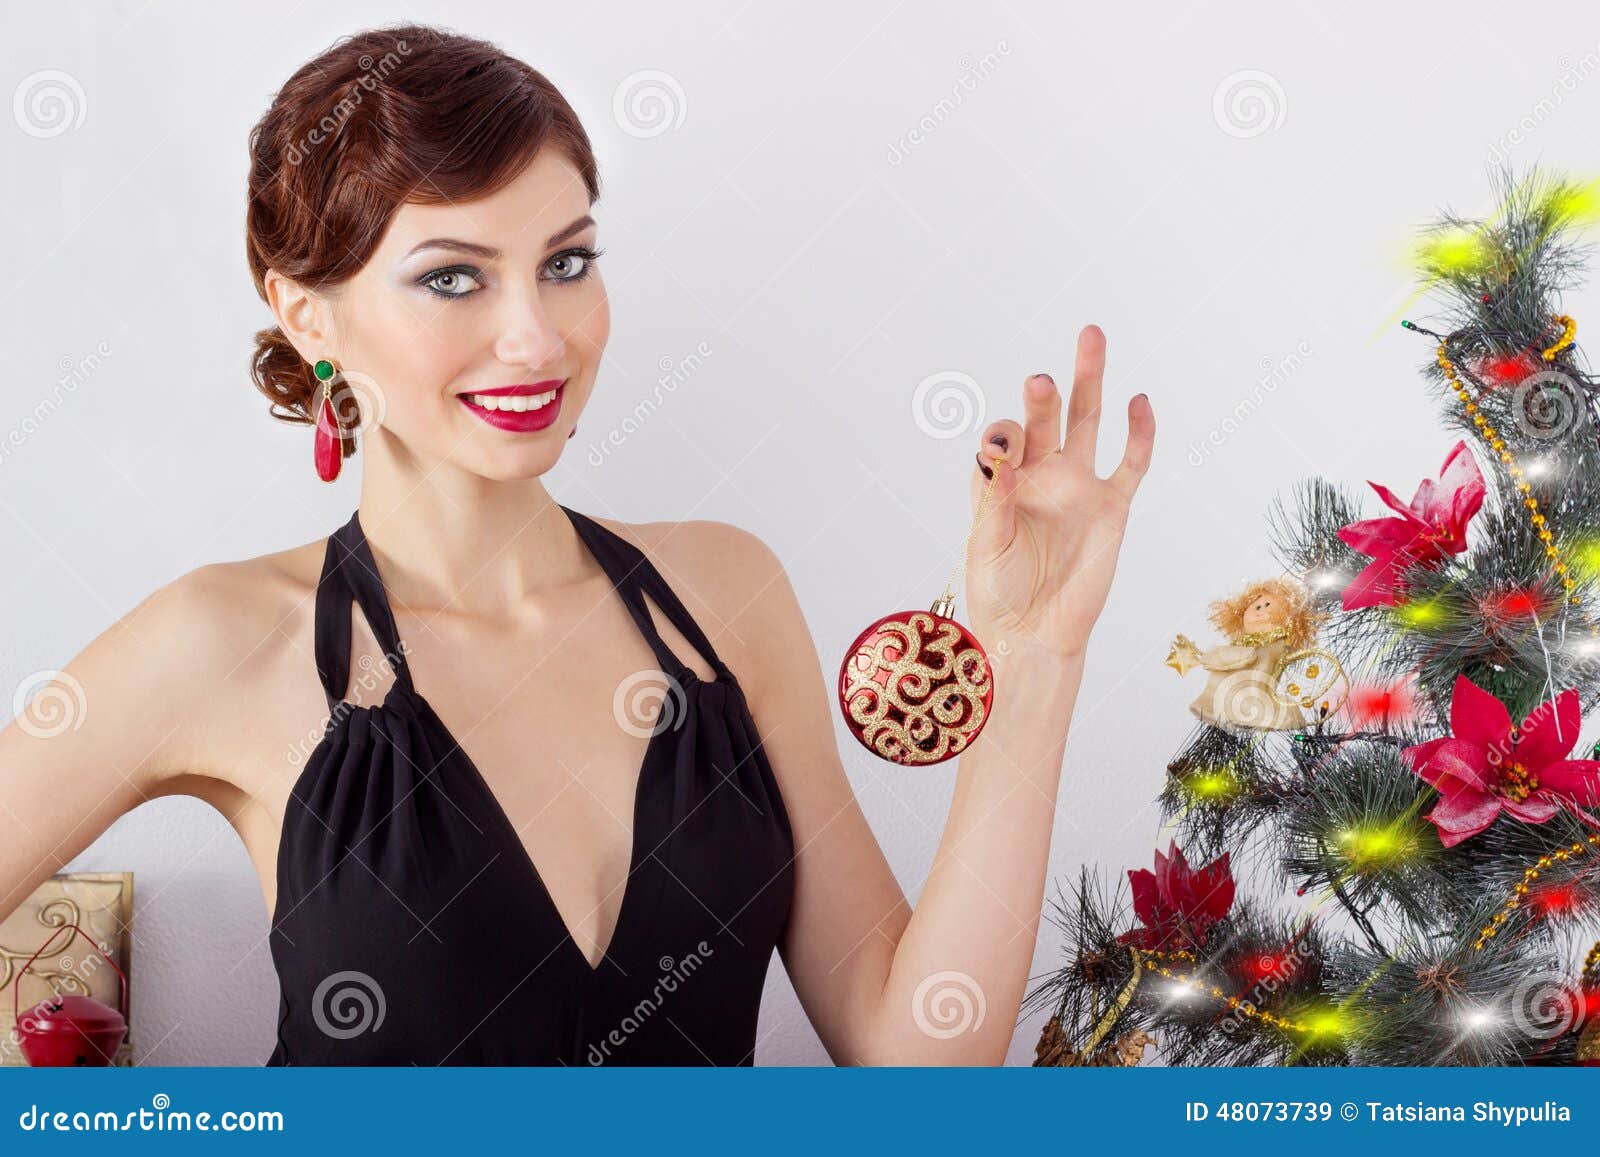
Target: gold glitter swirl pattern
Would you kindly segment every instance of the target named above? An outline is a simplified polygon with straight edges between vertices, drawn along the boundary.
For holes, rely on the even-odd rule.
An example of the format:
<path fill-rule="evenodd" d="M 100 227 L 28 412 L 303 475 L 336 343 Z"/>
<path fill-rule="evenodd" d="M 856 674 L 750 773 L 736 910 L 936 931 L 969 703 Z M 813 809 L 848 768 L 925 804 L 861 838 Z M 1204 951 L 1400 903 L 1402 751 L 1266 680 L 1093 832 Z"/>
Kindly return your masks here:
<path fill-rule="evenodd" d="M 985 722 L 994 684 L 986 656 L 959 624 L 923 610 L 888 617 L 863 633 L 841 669 L 841 698 L 861 742 L 881 757 L 902 764 L 936 763 L 962 752 Z"/>

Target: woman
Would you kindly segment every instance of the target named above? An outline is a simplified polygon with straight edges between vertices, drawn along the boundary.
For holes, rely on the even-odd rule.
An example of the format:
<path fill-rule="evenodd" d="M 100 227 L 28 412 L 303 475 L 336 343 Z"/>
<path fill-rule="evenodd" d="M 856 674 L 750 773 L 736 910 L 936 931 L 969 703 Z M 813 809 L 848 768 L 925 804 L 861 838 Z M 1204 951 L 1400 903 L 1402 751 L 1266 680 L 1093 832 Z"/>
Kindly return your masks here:
<path fill-rule="evenodd" d="M 202 566 L 156 592 L 67 667 L 92 702 L 80 728 L 45 740 L 14 724 L 0 736 L 0 789 L 27 825 L 0 846 L 7 911 L 126 810 L 158 794 L 196 794 L 232 818 L 262 878 L 283 1002 L 272 1064 L 751 1064 L 765 970 L 776 947 L 830 1056 L 848 1064 L 995 1064 L 1005 1058 L 1035 944 L 1063 749 L 1091 629 L 1106 599 L 1131 500 L 1149 462 L 1155 422 L 1147 399 L 1132 399 L 1124 460 L 1108 480 L 1093 473 L 1105 340 L 1095 326 L 1081 332 L 1064 443 L 1059 392 L 1048 374 L 1024 383 L 1024 421 L 997 421 L 983 433 L 972 498 L 994 483 L 967 560 L 969 625 L 992 649 L 1004 644 L 1005 682 L 986 729 L 962 759 L 946 829 L 917 907 L 910 909 L 855 801 L 833 741 L 831 694 L 793 593 L 774 554 L 749 533 L 710 521 L 629 525 L 567 511 L 543 487 L 595 387 L 610 320 L 598 266 L 595 157 L 570 107 L 540 74 L 481 41 L 412 26 L 361 33 L 296 72 L 253 132 L 246 239 L 253 275 L 277 322 L 259 336 L 253 376 L 281 418 L 322 426 L 307 457 L 326 477 L 359 446 L 364 459 L 358 512 L 328 538 L 248 561 Z M 641 723 L 628 710 L 643 683 L 659 690 L 661 713 Z M 939 1017 L 952 995 L 974 1010 L 954 1033 Z"/>

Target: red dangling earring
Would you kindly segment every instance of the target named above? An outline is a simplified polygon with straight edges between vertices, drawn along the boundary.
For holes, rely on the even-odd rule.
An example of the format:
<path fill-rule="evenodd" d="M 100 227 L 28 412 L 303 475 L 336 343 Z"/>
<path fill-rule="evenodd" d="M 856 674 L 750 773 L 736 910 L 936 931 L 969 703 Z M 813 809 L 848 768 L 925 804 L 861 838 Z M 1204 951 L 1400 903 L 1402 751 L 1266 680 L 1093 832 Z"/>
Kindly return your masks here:
<path fill-rule="evenodd" d="M 333 404 L 331 383 L 336 371 L 332 363 L 326 359 L 321 359 L 314 364 L 314 375 L 322 384 L 321 398 L 318 405 L 314 446 L 314 459 L 318 476 L 325 482 L 333 482 L 339 475 L 343 458 L 340 426 Z"/>

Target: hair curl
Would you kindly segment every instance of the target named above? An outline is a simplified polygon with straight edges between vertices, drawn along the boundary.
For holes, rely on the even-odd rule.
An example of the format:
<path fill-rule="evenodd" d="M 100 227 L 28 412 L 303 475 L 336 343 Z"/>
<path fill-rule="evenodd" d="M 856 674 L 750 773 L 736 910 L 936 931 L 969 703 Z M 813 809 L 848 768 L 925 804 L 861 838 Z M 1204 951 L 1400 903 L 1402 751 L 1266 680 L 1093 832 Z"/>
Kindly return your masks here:
<path fill-rule="evenodd" d="M 1288 612 L 1287 624 L 1289 631 L 1287 642 L 1288 650 L 1297 650 L 1312 645 L 1322 624 L 1330 615 L 1313 610 L 1310 593 L 1304 585 L 1293 578 L 1283 577 L 1263 580 L 1251 584 L 1239 595 L 1213 601 L 1208 619 L 1230 641 L 1243 632 L 1243 616 L 1250 604 L 1263 594 L 1274 594 L 1282 600 Z"/>
<path fill-rule="evenodd" d="M 599 198 L 598 166 L 588 137 L 571 106 L 542 74 L 488 42 L 420 24 L 371 29 L 342 39 L 295 71 L 251 131 L 246 224 L 247 259 L 257 291 L 265 302 L 265 274 L 269 268 L 305 287 L 327 291 L 349 279 L 369 260 L 401 204 L 467 201 L 492 193 L 515 178 L 546 142 L 561 150 L 580 172 L 592 204 Z M 319 381 L 276 324 L 257 333 L 249 370 L 254 384 L 269 400 L 272 417 L 295 424 L 314 424 Z M 344 457 L 353 452 L 354 401 L 346 390 L 337 395 Z"/>

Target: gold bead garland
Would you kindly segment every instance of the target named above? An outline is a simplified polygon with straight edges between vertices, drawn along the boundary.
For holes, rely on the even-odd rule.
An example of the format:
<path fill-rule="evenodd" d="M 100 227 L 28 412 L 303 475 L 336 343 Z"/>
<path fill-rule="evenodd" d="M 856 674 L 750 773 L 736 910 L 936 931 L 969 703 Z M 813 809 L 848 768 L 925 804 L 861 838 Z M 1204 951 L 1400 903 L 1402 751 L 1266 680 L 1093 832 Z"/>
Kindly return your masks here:
<path fill-rule="evenodd" d="M 1486 419 L 1470 396 L 1467 386 L 1462 382 L 1448 353 L 1446 339 L 1439 343 L 1436 353 L 1437 363 L 1481 436 L 1505 467 L 1523 496 L 1523 504 L 1530 512 L 1530 520 L 1544 546 L 1545 552 L 1560 580 L 1571 604 L 1577 605 L 1582 601 L 1573 594 L 1575 583 L 1567 574 L 1568 567 L 1554 543 L 1551 532 L 1520 466 L 1511 452 L 1507 450 L 1498 430 Z M 1555 320 L 1563 325 L 1563 333 L 1556 343 L 1542 351 L 1542 359 L 1548 363 L 1575 340 L 1576 321 L 1568 315 L 1556 315 Z"/>
<path fill-rule="evenodd" d="M 1591 849 L 1600 850 L 1600 833 L 1590 833 L 1585 840 L 1576 841 L 1568 847 L 1539 857 L 1535 864 L 1525 870 L 1522 881 L 1515 886 L 1512 895 L 1503 906 L 1481 930 L 1473 946 L 1475 951 L 1482 949 L 1488 941 L 1496 936 L 1500 928 L 1520 905 L 1531 890 L 1530 885 L 1557 862 L 1561 862 L 1590 853 Z"/>
<path fill-rule="evenodd" d="M 1316 1031 L 1304 1021 L 1293 1021 L 1264 1010 L 1227 993 L 1215 984 L 1206 984 L 1205 988 L 1214 998 L 1225 1002 L 1229 1009 L 1286 1031 L 1295 1031 L 1308 1034 Z M 1182 949 L 1169 951 L 1149 950 L 1129 946 L 1137 965 L 1142 963 L 1158 974 L 1185 984 L 1194 984 L 1191 974 L 1178 974 L 1165 964 L 1150 962 L 1164 960 L 1186 960 L 1192 963 L 1196 959 L 1193 953 Z"/>
<path fill-rule="evenodd" d="M 1566 315 L 1554 315 L 1554 320 L 1562 325 L 1563 333 L 1556 343 L 1542 352 L 1542 357 L 1545 362 L 1553 362 L 1556 356 L 1563 350 L 1574 343 L 1576 327 L 1575 319 Z"/>
<path fill-rule="evenodd" d="M 1482 437 L 1506 468 L 1523 497 L 1523 503 L 1554 570 L 1561 582 L 1569 603 L 1580 606 L 1581 600 L 1573 594 L 1575 583 L 1569 576 L 1567 564 L 1554 544 L 1551 532 L 1520 466 L 1505 445 L 1498 430 L 1479 412 L 1448 353 L 1447 338 L 1438 344 L 1436 355 L 1437 363 Z M 1474 951 L 1481 950 L 1497 933 L 1530 892 L 1532 883 L 1556 863 L 1587 854 L 1593 849 L 1600 849 L 1600 834 L 1589 834 L 1586 839 L 1538 858 L 1534 865 L 1525 870 L 1523 878 L 1503 906 L 1481 930 L 1474 943 Z M 1572 316 L 1558 314 L 1552 319 L 1563 327 L 1561 336 L 1541 353 L 1542 361 L 1548 364 L 1575 341 L 1576 321 Z"/>

